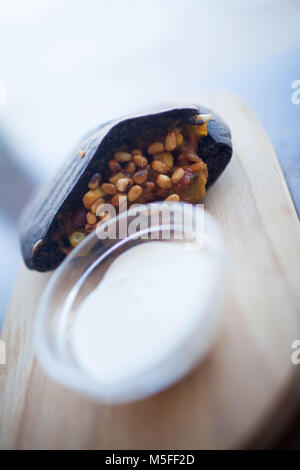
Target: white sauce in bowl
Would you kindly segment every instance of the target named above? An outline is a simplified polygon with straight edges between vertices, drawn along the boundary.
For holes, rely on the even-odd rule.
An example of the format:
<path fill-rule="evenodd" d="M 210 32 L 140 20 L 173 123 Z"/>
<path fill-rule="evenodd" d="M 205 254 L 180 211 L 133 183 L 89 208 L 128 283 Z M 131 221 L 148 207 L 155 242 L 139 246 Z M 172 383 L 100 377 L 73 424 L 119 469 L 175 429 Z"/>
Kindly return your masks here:
<path fill-rule="evenodd" d="M 144 243 L 127 250 L 114 261 L 97 287 L 82 303 L 76 313 L 71 330 L 71 349 L 80 368 L 106 387 L 138 383 L 133 387 L 138 397 L 151 393 L 165 387 L 179 378 L 190 369 L 207 351 L 212 345 L 219 317 L 218 303 L 222 285 L 224 262 L 225 258 L 221 241 L 212 231 L 209 244 L 205 243 L 201 248 L 194 243 L 154 241 Z"/>

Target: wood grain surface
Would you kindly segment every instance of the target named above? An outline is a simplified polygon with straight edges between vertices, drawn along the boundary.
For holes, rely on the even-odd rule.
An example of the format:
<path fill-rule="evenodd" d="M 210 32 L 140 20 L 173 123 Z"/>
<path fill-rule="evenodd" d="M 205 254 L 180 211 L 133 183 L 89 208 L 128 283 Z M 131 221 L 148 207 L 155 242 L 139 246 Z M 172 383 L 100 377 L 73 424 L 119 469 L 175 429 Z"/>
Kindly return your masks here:
<path fill-rule="evenodd" d="M 291 341 L 300 338 L 300 232 L 299 223 L 273 149 L 264 131 L 250 110 L 236 98 L 222 94 L 204 97 L 201 101 L 203 105 L 214 108 L 231 126 L 234 145 L 233 160 L 224 174 L 207 195 L 204 202 L 206 209 L 214 215 L 222 228 L 231 258 L 231 267 L 221 335 L 212 353 L 186 378 L 164 392 L 142 401 L 125 405 L 102 405 L 59 386 L 48 379 L 38 365 L 34 356 L 32 334 L 38 299 L 50 275 L 31 272 L 22 267 L 14 292 L 2 336 L 7 348 L 7 365 L 0 365 L 0 447 L 24 449 L 92 449 L 99 448 L 118 449 L 135 448 L 168 449 L 236 448 L 252 445 L 259 436 L 272 438 L 288 419 L 300 390 L 300 369 L 291 363 Z"/>

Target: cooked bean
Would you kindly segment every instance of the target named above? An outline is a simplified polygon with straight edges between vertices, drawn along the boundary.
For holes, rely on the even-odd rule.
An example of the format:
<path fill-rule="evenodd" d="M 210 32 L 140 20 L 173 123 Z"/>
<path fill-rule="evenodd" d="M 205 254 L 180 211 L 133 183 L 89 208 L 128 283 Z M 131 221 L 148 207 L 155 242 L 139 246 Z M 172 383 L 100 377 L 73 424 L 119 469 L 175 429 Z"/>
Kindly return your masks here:
<path fill-rule="evenodd" d="M 175 150 L 177 144 L 176 135 L 174 131 L 169 133 L 168 133 L 165 139 L 165 148 L 167 151 L 171 151 Z"/>
<path fill-rule="evenodd" d="M 140 168 L 144 168 L 148 163 L 148 162 L 147 158 L 140 154 L 134 154 L 133 157 L 134 163 Z"/>
<path fill-rule="evenodd" d="M 128 199 L 130 202 L 134 201 L 140 197 L 142 195 L 143 189 L 142 187 L 138 185 L 135 185 L 129 190 L 128 195 Z"/>
<path fill-rule="evenodd" d="M 179 130 L 177 134 L 176 132 L 176 143 L 177 147 L 182 145 L 184 140 L 182 133 L 180 133 Z"/>
<path fill-rule="evenodd" d="M 125 177 L 125 174 L 123 172 L 119 172 L 115 174 L 109 178 L 109 182 L 113 184 L 115 184 L 116 183 L 118 179 Z"/>
<path fill-rule="evenodd" d="M 90 209 L 91 205 L 100 197 L 102 197 L 106 194 L 99 188 L 98 188 L 94 190 L 90 190 L 84 195 L 82 200 L 84 205 L 86 209 Z"/>
<path fill-rule="evenodd" d="M 172 169 L 174 165 L 174 159 L 173 155 L 169 152 L 164 152 L 159 155 L 159 160 L 163 163 L 170 169 Z"/>
<path fill-rule="evenodd" d="M 97 218 L 96 215 L 92 212 L 88 212 L 86 216 L 86 220 L 88 224 L 94 224 L 97 222 Z"/>
<path fill-rule="evenodd" d="M 166 201 L 179 201 L 180 199 L 179 195 L 174 193 L 174 194 L 169 195 L 165 200 Z"/>
<path fill-rule="evenodd" d="M 125 152 L 119 151 L 121 152 L 116 152 L 114 155 L 114 159 L 118 161 L 119 162 L 127 162 L 131 160 L 132 158 L 132 154 L 127 152 Z"/>
<path fill-rule="evenodd" d="M 147 181 L 148 177 L 148 171 L 146 170 L 141 170 L 137 172 L 133 175 L 133 178 L 134 182 L 140 185 L 141 185 Z"/>
<path fill-rule="evenodd" d="M 169 167 L 162 162 L 158 160 L 154 160 L 151 165 L 153 170 L 157 171 L 159 173 L 168 173 L 169 169 Z"/>
<path fill-rule="evenodd" d="M 118 161 L 114 160 L 109 160 L 108 163 L 108 165 L 112 173 L 115 174 L 119 172 L 121 172 L 121 167 Z"/>
<path fill-rule="evenodd" d="M 176 184 L 184 175 L 184 169 L 180 167 L 176 169 L 172 175 L 171 180 L 173 184 Z"/>
<path fill-rule="evenodd" d="M 97 210 L 100 205 L 105 203 L 105 199 L 101 197 L 102 198 L 97 199 L 92 205 L 90 209 L 92 213 L 97 214 Z"/>
<path fill-rule="evenodd" d="M 201 161 L 189 166 L 189 168 L 191 171 L 196 173 L 201 171 L 204 172 L 204 175 L 207 171 L 207 165 L 202 161 Z"/>
<path fill-rule="evenodd" d="M 135 173 L 136 169 L 136 163 L 135 165 L 134 161 L 129 161 L 131 162 L 128 162 L 124 168 L 124 173 L 131 175 L 134 173 Z"/>
<path fill-rule="evenodd" d="M 99 185 L 101 181 L 101 175 L 99 173 L 95 173 L 90 180 L 88 185 L 89 189 L 96 189 Z"/>
<path fill-rule="evenodd" d="M 71 233 L 69 237 L 70 244 L 74 247 L 76 247 L 86 236 L 86 234 L 82 231 L 75 231 Z"/>
<path fill-rule="evenodd" d="M 118 193 L 113 196 L 112 196 L 111 200 L 111 204 L 117 207 L 122 203 L 122 204 L 126 202 L 127 196 L 125 194 L 121 193 Z"/>
<path fill-rule="evenodd" d="M 144 189 L 146 191 L 150 193 L 150 192 L 154 191 L 155 187 L 155 183 L 151 181 L 147 181 L 145 184 Z"/>
<path fill-rule="evenodd" d="M 127 190 L 128 186 L 129 185 L 131 180 L 129 178 L 125 177 L 126 178 L 121 178 L 117 180 L 116 185 L 116 189 L 121 192 L 125 192 Z"/>
<path fill-rule="evenodd" d="M 111 183 L 103 183 L 101 186 L 102 191 L 107 194 L 112 195 L 116 194 L 117 191 L 115 185 Z"/>
<path fill-rule="evenodd" d="M 191 161 L 192 161 L 196 163 L 200 161 L 201 161 L 201 159 L 196 153 L 192 152 L 187 152 L 185 155 L 185 157 L 189 159 Z"/>
<path fill-rule="evenodd" d="M 180 179 L 178 183 L 174 185 L 174 189 L 176 193 L 179 193 L 185 190 L 191 183 L 193 179 L 193 173 L 189 170 L 184 170 L 184 176 Z"/>
<path fill-rule="evenodd" d="M 171 180 L 167 175 L 161 174 L 157 177 L 156 181 L 157 185 L 162 188 L 165 189 L 169 189 L 172 185 Z"/>
<path fill-rule="evenodd" d="M 161 142 L 155 142 L 148 146 L 147 151 L 148 154 L 152 155 L 163 152 L 164 150 L 164 144 Z"/>

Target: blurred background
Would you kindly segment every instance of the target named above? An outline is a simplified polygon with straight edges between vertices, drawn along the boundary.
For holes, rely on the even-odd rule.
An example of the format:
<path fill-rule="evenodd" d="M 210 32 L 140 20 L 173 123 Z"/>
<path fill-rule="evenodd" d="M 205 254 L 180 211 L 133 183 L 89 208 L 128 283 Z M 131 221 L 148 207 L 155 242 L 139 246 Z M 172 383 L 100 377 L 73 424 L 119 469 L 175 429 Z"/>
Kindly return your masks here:
<path fill-rule="evenodd" d="M 255 111 L 269 135 L 282 165 L 296 208 L 300 212 L 300 105 L 292 103 L 292 83 L 300 78 L 300 0 L 129 0 L 25 0 L 0 0 L 0 281 L 0 329 L 8 305 L 14 280 L 21 261 L 18 240 L 18 220 L 21 209 L 34 187 L 51 177 L 82 136 L 91 128 L 109 119 L 155 103 L 185 100 L 197 102 L 197 96 L 205 90 L 224 90 L 240 96 Z"/>

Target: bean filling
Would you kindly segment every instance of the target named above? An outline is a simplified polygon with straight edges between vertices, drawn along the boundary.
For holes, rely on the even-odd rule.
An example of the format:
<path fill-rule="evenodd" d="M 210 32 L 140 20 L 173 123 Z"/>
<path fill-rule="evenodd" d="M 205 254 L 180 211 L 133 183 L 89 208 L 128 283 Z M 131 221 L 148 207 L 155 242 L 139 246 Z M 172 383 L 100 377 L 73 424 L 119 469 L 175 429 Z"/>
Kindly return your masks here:
<path fill-rule="evenodd" d="M 143 204 L 159 200 L 174 201 L 181 201 L 195 203 L 204 197 L 208 175 L 207 165 L 197 153 L 199 139 L 207 135 L 207 124 L 211 115 L 198 115 L 199 124 L 182 128 L 176 127 L 169 129 L 165 136 L 144 147 L 128 149 L 123 149 L 116 151 L 108 162 L 105 171 L 93 174 L 83 195 L 81 204 L 74 210 L 64 215 L 59 214 L 57 218 L 61 220 L 60 229 L 52 236 L 59 244 L 62 251 L 67 254 L 100 224 L 108 220 L 109 214 L 98 209 L 105 203 L 110 203 L 118 210 L 120 202 L 127 201 L 127 207 L 137 203 Z"/>

